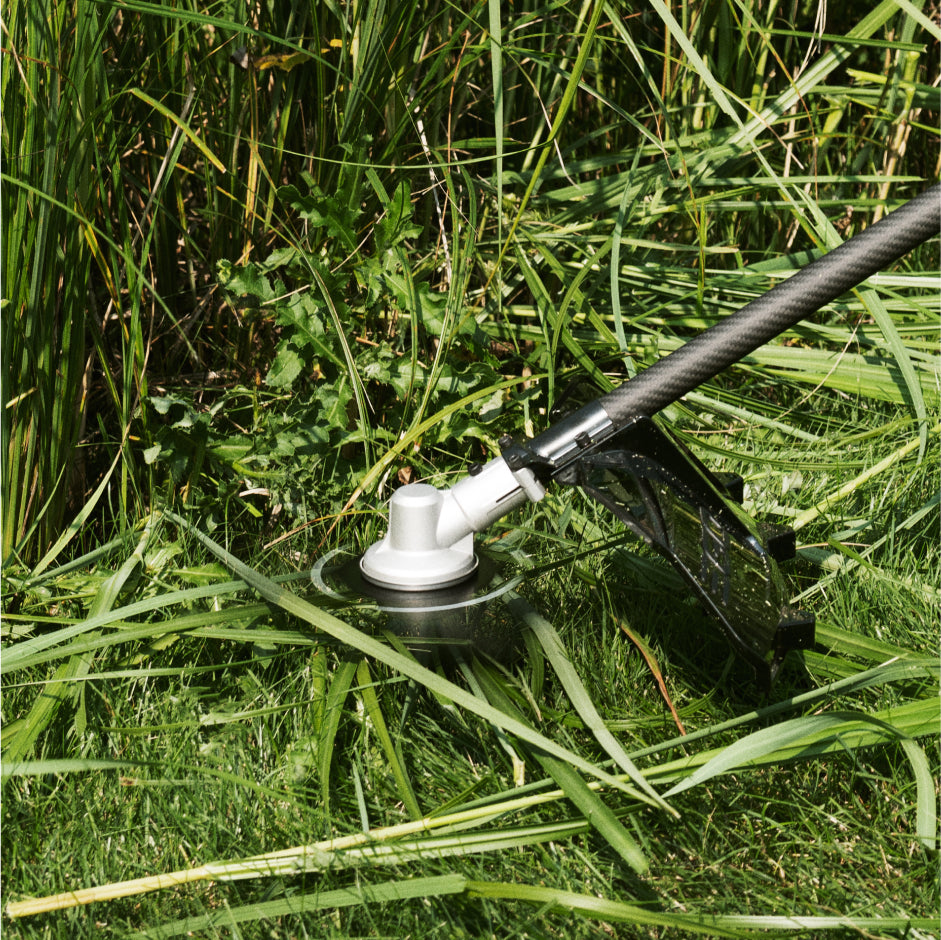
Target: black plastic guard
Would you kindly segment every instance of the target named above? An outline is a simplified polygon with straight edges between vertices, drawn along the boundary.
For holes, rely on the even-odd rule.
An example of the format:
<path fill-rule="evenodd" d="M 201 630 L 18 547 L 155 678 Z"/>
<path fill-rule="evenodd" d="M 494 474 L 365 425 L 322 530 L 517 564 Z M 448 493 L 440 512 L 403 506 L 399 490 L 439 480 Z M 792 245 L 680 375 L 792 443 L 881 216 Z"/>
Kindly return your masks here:
<path fill-rule="evenodd" d="M 578 486 L 609 509 L 635 533 L 675 566 L 710 614 L 719 621 L 737 651 L 753 665 L 761 682 L 770 686 L 788 650 L 806 648 L 814 643 L 814 615 L 787 607 L 784 583 L 776 562 L 793 554 L 793 533 L 780 527 L 770 530 L 765 540 L 755 522 L 727 497 L 739 489 L 733 481 L 713 475 L 690 453 L 669 439 L 649 417 L 640 417 L 599 445 L 589 445 L 578 458 L 552 476 L 559 483 Z"/>

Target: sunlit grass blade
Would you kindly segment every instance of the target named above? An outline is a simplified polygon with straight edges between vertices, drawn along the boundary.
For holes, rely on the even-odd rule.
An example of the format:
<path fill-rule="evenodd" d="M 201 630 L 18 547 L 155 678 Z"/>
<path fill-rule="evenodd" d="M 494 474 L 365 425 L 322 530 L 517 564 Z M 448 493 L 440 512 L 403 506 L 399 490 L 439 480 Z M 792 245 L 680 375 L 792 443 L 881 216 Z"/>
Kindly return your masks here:
<path fill-rule="evenodd" d="M 366 904 L 378 904 L 432 897 L 446 897 L 464 892 L 466 888 L 466 877 L 456 874 L 431 877 L 406 879 L 376 884 L 363 884 L 357 887 L 314 892 L 276 900 L 228 908 L 224 912 L 188 918 L 151 927 L 133 936 L 139 940 L 159 940 L 222 928 L 233 928 L 242 923 L 264 920 L 274 920 L 323 911 L 328 911 Z"/>
<path fill-rule="evenodd" d="M 225 165 L 198 136 L 189 125 L 184 122 L 170 109 L 138 88 L 131 88 L 129 92 L 152 107 L 178 127 L 187 138 L 209 161 L 219 172 L 224 174 L 226 170 Z"/>
<path fill-rule="evenodd" d="M 907 456 L 921 448 L 921 434 L 917 439 L 913 439 L 879 461 L 851 480 L 841 486 L 811 508 L 802 512 L 796 516 L 792 523 L 794 529 L 798 530 L 856 491 L 865 483 L 892 467 Z M 930 433 L 934 436 L 941 432 L 941 425 L 937 425 L 932 428 Z"/>
<path fill-rule="evenodd" d="M 356 905 L 385 903 L 416 898 L 452 897 L 459 894 L 478 899 L 489 898 L 520 902 L 548 912 L 573 912 L 598 921 L 629 924 L 638 927 L 661 927 L 681 930 L 692 936 L 742 937 L 749 924 L 743 924 L 741 931 L 733 925 L 726 926 L 717 918 L 706 919 L 687 914 L 662 914 L 625 902 L 595 898 L 589 895 L 536 886 L 470 880 L 463 876 L 453 875 L 365 885 L 352 889 L 344 889 L 249 905 L 220 914 L 188 919 L 153 928 L 134 936 L 149 940 L 182 935 L 187 932 L 228 926 L 264 918 L 287 917 L 313 911 L 345 908 Z M 843 925 L 847 922 L 840 917 L 819 920 Z M 785 919 L 775 918 L 776 923 Z"/>
<path fill-rule="evenodd" d="M 658 927 L 678 931 L 691 936 L 748 937 L 767 936 L 768 931 L 792 932 L 853 930 L 866 932 L 929 931 L 938 928 L 938 919 L 929 918 L 840 916 L 734 915 L 706 917 L 680 913 L 659 913 L 622 901 L 601 899 L 551 888 L 474 880 L 455 874 L 366 884 L 352 888 L 298 895 L 287 898 L 230 908 L 224 912 L 185 919 L 153 927 L 133 936 L 142 940 L 158 940 L 255 921 L 298 916 L 308 913 L 364 905 L 406 901 L 410 899 L 466 896 L 482 898 L 498 898 L 523 903 L 544 911 L 574 911 L 585 917 L 601 921 L 628 924 L 638 928 Z"/>
<path fill-rule="evenodd" d="M 793 759 L 808 759 L 826 752 L 850 752 L 887 741 L 897 741 L 904 751 L 914 773 L 916 785 L 916 837 L 926 848 L 933 849 L 937 846 L 938 831 L 934 784 L 926 754 L 912 738 L 932 735 L 936 729 L 936 702 L 929 698 L 872 715 L 835 712 L 792 719 L 755 732 L 716 752 L 704 762 L 701 754 L 686 766 L 696 765 L 694 771 L 667 791 L 665 797 L 673 797 L 735 769 Z"/>

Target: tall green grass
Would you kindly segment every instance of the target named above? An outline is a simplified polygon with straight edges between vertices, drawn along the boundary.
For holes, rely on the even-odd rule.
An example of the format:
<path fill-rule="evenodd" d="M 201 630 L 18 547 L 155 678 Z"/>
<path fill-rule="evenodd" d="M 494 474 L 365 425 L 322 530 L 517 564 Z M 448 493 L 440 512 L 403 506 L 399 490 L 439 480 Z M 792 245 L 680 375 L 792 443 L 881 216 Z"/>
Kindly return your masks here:
<path fill-rule="evenodd" d="M 671 407 L 660 419 L 710 464 L 743 473 L 749 509 L 797 528 L 801 551 L 790 576 L 795 600 L 818 614 L 818 645 L 793 660 L 765 700 L 669 571 L 625 540 L 615 521 L 573 492 L 554 492 L 488 534 L 489 551 L 520 571 L 519 594 L 492 608 L 481 629 L 490 650 L 411 643 L 366 605 L 342 605 L 313 592 L 308 568 L 330 548 L 362 548 L 381 531 L 382 500 L 408 478 L 444 483 L 497 449 L 500 434 L 537 431 L 571 379 L 601 391 L 650 363 L 925 187 L 938 176 L 937 25 L 921 6 L 884 1 L 867 9 L 806 3 L 626 4 L 303 4 L 226 8 L 127 0 L 41 10 L 12 5 L 4 16 L 3 515 L 3 882 L 11 935 L 418 936 L 905 935 L 937 932 L 937 667 L 938 249 L 935 241 Z"/>

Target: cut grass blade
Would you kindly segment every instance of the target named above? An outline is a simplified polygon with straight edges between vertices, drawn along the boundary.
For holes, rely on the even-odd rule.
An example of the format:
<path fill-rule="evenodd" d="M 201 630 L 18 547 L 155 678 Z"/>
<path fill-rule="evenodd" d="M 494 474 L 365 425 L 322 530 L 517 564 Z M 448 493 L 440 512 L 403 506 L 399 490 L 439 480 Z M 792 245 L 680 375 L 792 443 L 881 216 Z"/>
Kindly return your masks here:
<path fill-rule="evenodd" d="M 355 887 L 297 895 L 276 900 L 229 908 L 217 913 L 188 918 L 148 928 L 132 936 L 137 940 L 158 940 L 223 928 L 234 928 L 239 924 L 373 904 L 385 904 L 416 899 L 468 897 L 522 902 L 543 912 L 545 917 L 566 912 L 574 912 L 591 919 L 631 925 L 638 928 L 662 928 L 691 936 L 699 935 L 737 938 L 768 936 L 768 931 L 793 932 L 844 932 L 848 930 L 873 936 L 936 930 L 941 924 L 938 918 L 890 917 L 767 915 L 722 915 L 705 916 L 681 913 L 660 913 L 630 903 L 539 886 L 473 880 L 457 874 L 403 879 L 378 884 L 364 883 Z"/>
<path fill-rule="evenodd" d="M 259 921 L 279 921 L 283 918 L 368 904 L 379 904 L 433 897 L 447 897 L 465 892 L 466 878 L 456 874 L 423 878 L 404 879 L 378 884 L 362 884 L 356 887 L 314 892 L 270 901 L 232 907 L 218 913 L 192 917 L 151 927 L 130 936 L 137 940 L 165 940 L 172 937 L 187 936 L 222 928 L 237 928 L 237 924 Z"/>
<path fill-rule="evenodd" d="M 791 523 L 793 528 L 798 531 L 823 513 L 828 511 L 839 502 L 859 490 L 862 485 L 891 468 L 910 454 L 921 448 L 923 438 L 919 437 L 910 441 L 885 457 L 820 501 L 813 507 L 798 514 Z M 935 425 L 930 433 L 935 436 L 941 432 L 941 425 Z"/>

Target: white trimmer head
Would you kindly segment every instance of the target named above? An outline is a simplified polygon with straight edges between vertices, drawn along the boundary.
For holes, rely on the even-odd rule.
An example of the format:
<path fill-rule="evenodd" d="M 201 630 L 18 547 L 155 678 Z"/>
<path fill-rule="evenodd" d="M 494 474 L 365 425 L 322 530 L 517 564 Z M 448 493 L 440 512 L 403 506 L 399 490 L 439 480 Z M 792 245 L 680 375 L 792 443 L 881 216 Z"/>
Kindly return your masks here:
<path fill-rule="evenodd" d="M 363 577 L 378 585 L 398 591 L 426 591 L 453 586 L 472 576 L 477 568 L 472 536 L 529 499 L 538 500 L 546 493 L 530 470 L 512 471 L 501 457 L 483 466 L 478 465 L 452 489 L 443 491 L 423 483 L 409 484 L 399 489 L 391 496 L 388 531 L 384 539 L 369 548 L 359 562 Z"/>

